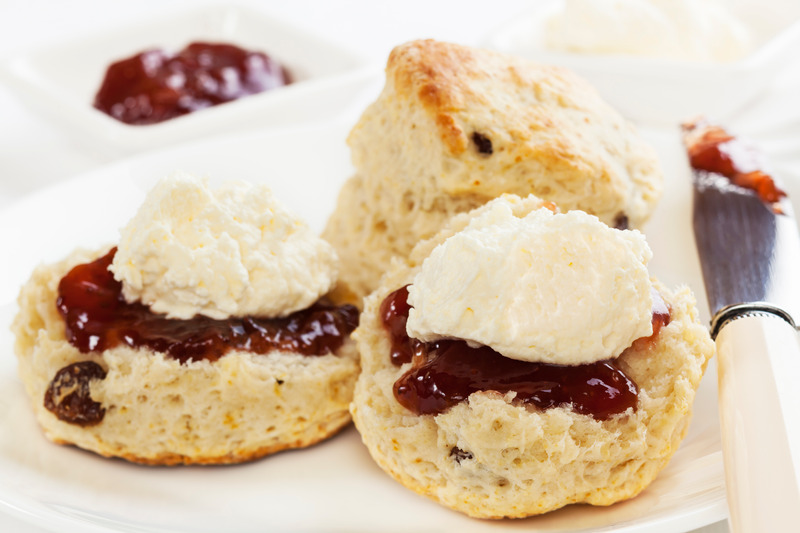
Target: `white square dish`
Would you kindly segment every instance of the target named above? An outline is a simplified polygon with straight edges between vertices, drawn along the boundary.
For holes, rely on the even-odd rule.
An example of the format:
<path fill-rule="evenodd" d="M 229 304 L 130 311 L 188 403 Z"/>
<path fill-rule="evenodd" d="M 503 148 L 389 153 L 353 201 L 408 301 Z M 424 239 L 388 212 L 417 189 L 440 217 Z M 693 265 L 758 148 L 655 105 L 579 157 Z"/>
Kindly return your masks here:
<path fill-rule="evenodd" d="M 564 0 L 539 0 L 533 9 L 490 33 L 484 43 L 485 47 L 546 63 L 560 65 L 575 71 L 592 83 L 609 103 L 627 117 L 636 121 L 654 123 L 677 123 L 702 113 L 720 120 L 729 118 L 764 90 L 787 63 L 797 60 L 797 51 L 800 47 L 800 4 L 794 0 L 772 0 L 768 2 L 741 1 L 734 4 L 733 12 L 753 30 L 755 50 L 741 60 L 725 63 L 707 63 L 618 55 L 595 55 L 552 51 L 544 46 L 545 25 L 550 17 L 563 8 Z"/>
<path fill-rule="evenodd" d="M 346 107 L 358 93 L 358 89 L 378 71 L 367 66 L 366 58 L 333 43 L 292 27 L 256 10 L 240 6 L 209 5 L 186 11 L 152 17 L 147 20 L 50 45 L 8 58 L 0 64 L 0 78 L 24 103 L 64 128 L 73 136 L 98 148 L 122 154 L 138 152 L 204 136 L 260 127 L 277 127 L 326 118 Z M 277 60 L 289 70 L 293 83 L 289 85 L 151 125 L 127 125 L 93 108 L 92 103 L 108 66 L 114 61 L 128 57 L 147 49 L 160 48 L 174 52 L 194 41 L 226 42 L 248 49 L 262 51 Z M 326 92 L 325 105 L 315 105 L 313 99 L 306 98 L 309 92 Z"/>

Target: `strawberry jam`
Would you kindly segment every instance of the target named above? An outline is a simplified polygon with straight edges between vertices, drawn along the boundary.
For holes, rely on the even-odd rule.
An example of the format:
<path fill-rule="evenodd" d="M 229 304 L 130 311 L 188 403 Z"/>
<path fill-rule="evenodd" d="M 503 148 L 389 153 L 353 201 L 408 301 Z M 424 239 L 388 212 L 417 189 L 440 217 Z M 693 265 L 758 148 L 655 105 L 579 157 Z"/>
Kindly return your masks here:
<path fill-rule="evenodd" d="M 637 406 L 639 388 L 612 359 L 583 365 L 569 366 L 519 361 L 505 357 L 486 346 L 472 348 L 464 340 L 444 340 L 428 343 L 409 338 L 404 331 L 409 309 L 407 285 L 388 295 L 381 307 L 381 317 L 392 344 L 391 361 L 396 365 L 412 362 L 411 368 L 394 383 L 394 394 L 399 403 L 416 414 L 439 414 L 478 391 L 516 392 L 515 400 L 544 409 L 552 407 L 571 405 L 576 412 L 603 420 Z M 634 341 L 637 347 L 644 348 L 670 320 L 669 308 L 658 294 L 654 291 L 653 318 L 653 336 Z"/>
<path fill-rule="evenodd" d="M 736 185 L 754 191 L 763 202 L 776 205 L 787 194 L 778 187 L 772 177 L 762 170 L 761 156 L 754 147 L 728 133 L 721 127 L 713 125 L 701 120 L 695 123 L 686 124 L 682 127 L 686 133 L 685 138 L 690 164 L 695 171 L 702 171 L 721 175 Z"/>
<path fill-rule="evenodd" d="M 192 43 L 175 55 L 171 55 L 161 50 L 150 50 L 111 64 L 94 100 L 94 107 L 116 119 L 128 124 L 141 125 L 157 123 L 198 110 L 289 84 L 290 78 L 286 70 L 277 62 L 261 52 L 247 51 L 232 44 Z"/>
<path fill-rule="evenodd" d="M 122 294 L 122 286 L 108 269 L 116 251 L 116 247 L 106 255 L 92 262 L 74 267 L 60 282 L 58 289 L 57 308 L 65 320 L 67 340 L 82 352 L 102 351 L 116 346 L 145 347 L 165 354 L 184 363 L 190 360 L 217 360 L 230 350 L 235 349 L 261 354 L 274 350 L 288 351 L 306 355 L 321 355 L 335 352 L 358 324 L 358 310 L 352 305 L 337 307 L 320 301 L 306 309 L 281 318 L 234 317 L 224 320 L 217 320 L 198 315 L 188 320 L 169 319 L 164 315 L 152 313 L 143 303 L 127 303 Z"/>
<path fill-rule="evenodd" d="M 406 326 L 410 307 L 408 303 L 408 285 L 390 294 L 380 305 L 380 317 L 389 334 L 391 342 L 391 349 L 390 358 L 392 363 L 397 366 L 410 362 L 415 347 L 419 347 L 422 343 L 418 340 L 409 338 L 406 332 Z"/>

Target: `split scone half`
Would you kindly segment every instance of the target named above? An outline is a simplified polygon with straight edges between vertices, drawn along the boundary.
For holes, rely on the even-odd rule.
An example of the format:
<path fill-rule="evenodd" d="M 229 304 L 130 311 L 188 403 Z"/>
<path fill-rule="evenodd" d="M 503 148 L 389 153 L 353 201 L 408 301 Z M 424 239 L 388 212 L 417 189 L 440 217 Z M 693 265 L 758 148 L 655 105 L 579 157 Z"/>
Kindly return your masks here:
<path fill-rule="evenodd" d="M 358 355 L 349 334 L 358 322 L 357 309 L 320 305 L 315 294 L 303 296 L 311 303 L 295 302 L 299 310 L 264 319 L 257 310 L 239 318 L 220 311 L 213 285 L 225 286 L 229 297 L 237 279 L 223 265 L 231 258 L 231 267 L 249 265 L 250 287 L 241 286 L 235 308 L 250 307 L 262 298 L 270 306 L 282 288 L 259 285 L 258 277 L 267 271 L 266 283 L 288 284 L 254 253 L 262 245 L 279 258 L 300 240 L 307 251 L 305 261 L 293 255 L 301 268 L 314 272 L 307 260 L 336 261 L 328 246 L 307 240 L 308 227 L 286 216 L 261 187 L 228 188 L 228 199 L 214 198 L 207 186 L 187 176 L 179 176 L 168 183 L 163 182 L 147 197 L 155 213 L 143 215 L 144 207 L 124 232 L 118 251 L 76 252 L 58 263 L 38 267 L 19 295 L 19 312 L 13 324 L 20 375 L 38 421 L 47 437 L 58 444 L 70 444 L 107 456 L 152 465 L 235 463 L 255 459 L 284 449 L 308 446 L 332 435 L 351 421 L 348 409 L 359 368 Z M 165 305 L 165 298 L 154 297 L 151 290 L 166 279 L 172 280 L 164 293 L 174 297 L 184 292 L 205 301 L 203 314 L 195 314 L 195 306 L 182 310 L 186 316 L 168 317 L 148 309 L 153 298 Z M 113 257 L 129 268 L 127 279 L 142 278 L 141 294 L 131 303 L 118 294 L 120 284 L 108 269 Z M 166 266 L 141 255 L 142 245 L 130 244 L 137 238 L 166 247 L 158 249 L 175 262 Z M 172 217 L 176 203 L 187 202 L 181 216 Z M 224 235 L 204 221 L 224 222 Z M 228 242 L 222 256 L 212 249 L 220 242 Z M 281 234 L 277 240 L 267 236 L 266 226 Z M 323 280 L 320 292 L 333 283 Z M 205 269 L 210 259 L 218 268 Z M 122 291 L 136 287 L 123 283 Z M 190 289 L 208 287 L 205 293 Z"/>
<path fill-rule="evenodd" d="M 607 505 L 635 496 L 647 486 L 666 465 L 687 432 L 693 400 L 714 347 L 706 329 L 699 322 L 693 296 L 686 287 L 672 291 L 649 277 L 645 266 L 650 253 L 639 232 L 611 229 L 585 213 L 552 214 L 551 206 L 534 197 L 503 196 L 470 213 L 458 215 L 435 237 L 416 246 L 407 261 L 396 261 L 375 292 L 368 297 L 355 335 L 363 363 L 351 410 L 362 439 L 377 464 L 403 485 L 452 509 L 480 518 L 522 517 L 544 513 L 572 503 Z"/>
<path fill-rule="evenodd" d="M 504 193 L 534 195 L 557 204 L 563 210 L 582 209 L 612 226 L 638 228 L 649 218 L 662 192 L 662 174 L 654 150 L 642 140 L 633 126 L 607 105 L 587 82 L 563 68 L 543 65 L 495 52 L 424 39 L 396 47 L 388 57 L 385 86 L 378 99 L 366 109 L 348 137 L 356 174 L 345 184 L 323 236 L 336 247 L 343 262 L 338 294 L 359 306 L 362 297 L 375 289 L 392 256 L 405 257 L 419 240 L 432 237 L 453 214 L 471 210 Z"/>

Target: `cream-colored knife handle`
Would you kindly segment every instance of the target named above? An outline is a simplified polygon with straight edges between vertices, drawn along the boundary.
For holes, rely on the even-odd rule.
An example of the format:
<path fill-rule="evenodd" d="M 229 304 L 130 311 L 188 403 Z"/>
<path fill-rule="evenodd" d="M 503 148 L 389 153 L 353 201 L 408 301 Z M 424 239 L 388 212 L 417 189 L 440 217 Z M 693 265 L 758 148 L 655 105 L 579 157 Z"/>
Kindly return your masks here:
<path fill-rule="evenodd" d="M 722 326 L 716 338 L 718 352 L 719 404 L 730 524 L 732 533 L 762 533 L 797 531 L 800 526 L 800 348 L 795 328 L 777 315 L 755 314 L 735 319 Z"/>

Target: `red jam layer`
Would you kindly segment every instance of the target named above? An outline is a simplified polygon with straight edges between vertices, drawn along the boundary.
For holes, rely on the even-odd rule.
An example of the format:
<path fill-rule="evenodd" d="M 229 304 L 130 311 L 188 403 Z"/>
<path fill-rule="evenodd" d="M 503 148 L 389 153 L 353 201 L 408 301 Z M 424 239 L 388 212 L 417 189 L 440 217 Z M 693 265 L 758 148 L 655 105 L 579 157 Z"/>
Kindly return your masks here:
<path fill-rule="evenodd" d="M 358 311 L 354 306 L 348 305 L 338 307 L 321 302 L 283 318 L 232 317 L 226 320 L 215 320 L 200 315 L 188 320 L 175 320 L 153 313 L 142 303 L 127 303 L 122 294 L 122 286 L 108 269 L 116 251 L 116 247 L 106 255 L 92 262 L 76 266 L 59 282 L 57 306 L 65 320 L 67 340 L 82 352 L 101 351 L 122 345 L 135 348 L 146 347 L 183 362 L 205 359 L 214 362 L 232 349 L 262 354 L 275 350 L 289 351 L 305 355 L 322 355 L 336 352 L 358 324 Z"/>
<path fill-rule="evenodd" d="M 439 414 L 478 391 L 516 392 L 516 400 L 544 409 L 572 404 L 574 411 L 603 420 L 637 406 L 638 386 L 611 360 L 576 366 L 568 366 L 519 361 L 507 358 L 488 347 L 471 348 L 464 340 L 445 340 L 429 343 L 409 338 L 404 331 L 409 309 L 407 285 L 390 294 L 381 305 L 381 316 L 392 343 L 392 362 L 397 365 L 413 361 L 412 367 L 394 384 L 394 394 L 399 403 L 416 414 Z M 658 294 L 654 291 L 653 333 L 650 337 L 639 339 L 634 343 L 652 343 L 662 327 L 670 322 L 669 308 Z"/>
<path fill-rule="evenodd" d="M 693 169 L 722 175 L 736 185 L 752 190 L 766 203 L 774 204 L 787 194 L 776 185 L 772 177 L 761 169 L 760 157 L 755 148 L 725 131 L 722 127 L 700 121 L 684 125 L 684 129 L 687 133 L 686 143 L 690 163 Z"/>
<path fill-rule="evenodd" d="M 173 56 L 162 50 L 149 50 L 114 63 L 107 69 L 105 77 L 95 97 L 94 107 L 127 124 L 142 125 L 157 123 L 198 110 L 285 85 L 291 82 L 288 72 L 280 64 L 263 53 L 248 51 L 233 45 L 197 42 L 191 44 Z"/>

